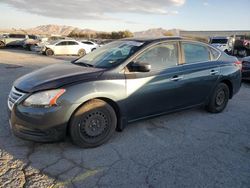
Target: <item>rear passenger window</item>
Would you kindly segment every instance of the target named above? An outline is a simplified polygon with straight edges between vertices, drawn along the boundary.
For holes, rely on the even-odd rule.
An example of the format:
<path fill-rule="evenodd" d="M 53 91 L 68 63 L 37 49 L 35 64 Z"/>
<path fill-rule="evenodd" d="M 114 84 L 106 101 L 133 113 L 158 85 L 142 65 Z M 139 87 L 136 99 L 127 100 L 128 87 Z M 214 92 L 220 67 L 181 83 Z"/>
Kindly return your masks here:
<path fill-rule="evenodd" d="M 218 51 L 212 48 L 210 48 L 211 58 L 211 60 L 217 60 L 219 58 L 220 54 Z"/>
<path fill-rule="evenodd" d="M 63 41 L 65 42 L 61 42 L 57 44 L 55 45 L 57 46 L 63 46 L 67 45 L 67 41 Z"/>
<path fill-rule="evenodd" d="M 210 61 L 210 54 L 208 48 L 204 46 L 199 44 L 188 43 L 184 43 L 182 44 L 183 48 L 185 60 L 185 63 L 189 64 L 190 63 L 205 62 Z"/>
<path fill-rule="evenodd" d="M 88 41 L 84 42 L 86 41 L 82 41 L 83 44 L 93 45 L 93 43 Z"/>
<path fill-rule="evenodd" d="M 78 45 L 78 43 L 73 41 L 68 41 L 68 45 Z"/>
<path fill-rule="evenodd" d="M 152 69 L 152 71 L 159 71 L 164 69 L 168 67 L 176 66 L 178 63 L 178 48 L 177 43 L 168 43 L 164 44 L 161 44 L 147 50 L 140 56 L 135 60 L 138 62 L 143 62 L 148 63 L 151 65 Z"/>

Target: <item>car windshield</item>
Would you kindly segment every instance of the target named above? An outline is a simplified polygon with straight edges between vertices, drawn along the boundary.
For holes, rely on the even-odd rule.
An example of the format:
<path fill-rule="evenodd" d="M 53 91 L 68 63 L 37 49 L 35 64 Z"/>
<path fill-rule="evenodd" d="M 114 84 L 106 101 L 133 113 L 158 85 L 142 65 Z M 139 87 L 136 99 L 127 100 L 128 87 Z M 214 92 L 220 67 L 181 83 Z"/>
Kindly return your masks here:
<path fill-rule="evenodd" d="M 211 44 L 227 44 L 228 40 L 229 39 L 212 39 Z"/>
<path fill-rule="evenodd" d="M 83 64 L 99 68 L 111 68 L 119 65 L 136 52 L 142 47 L 144 43 L 143 42 L 133 41 L 117 41 L 110 43 L 101 47 L 81 58 L 75 62 L 74 63 L 79 65 Z"/>

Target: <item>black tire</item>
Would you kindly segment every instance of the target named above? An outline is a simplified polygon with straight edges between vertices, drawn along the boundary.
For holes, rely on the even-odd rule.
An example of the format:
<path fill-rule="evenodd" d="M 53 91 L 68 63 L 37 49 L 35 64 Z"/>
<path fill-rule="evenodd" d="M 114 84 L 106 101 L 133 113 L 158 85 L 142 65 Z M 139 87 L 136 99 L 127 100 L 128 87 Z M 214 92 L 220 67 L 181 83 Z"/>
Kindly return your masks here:
<path fill-rule="evenodd" d="M 70 122 L 69 129 L 71 138 L 73 143 L 81 147 L 88 148 L 96 147 L 108 141 L 113 134 L 116 128 L 117 123 L 117 119 L 116 114 L 113 108 L 109 104 L 104 101 L 97 99 L 95 99 L 88 102 L 78 109 L 73 115 Z"/>
<path fill-rule="evenodd" d="M 82 57 L 86 55 L 86 51 L 84 49 L 80 49 L 78 52 L 78 56 Z"/>
<path fill-rule="evenodd" d="M 47 56 L 51 56 L 55 54 L 54 53 L 53 50 L 49 49 L 46 49 L 45 53 Z"/>
<path fill-rule="evenodd" d="M 229 98 L 229 91 L 230 93 L 228 86 L 224 83 L 219 83 L 216 87 L 213 93 L 210 98 L 207 106 L 206 107 L 207 111 L 213 113 L 219 113 L 223 111 L 227 105 Z"/>
<path fill-rule="evenodd" d="M 5 47 L 5 43 L 1 41 L 0 42 L 0 49 L 4 48 Z"/>
<path fill-rule="evenodd" d="M 25 45 L 25 49 L 29 51 L 31 51 L 31 45 L 29 44 L 27 45 Z"/>
<path fill-rule="evenodd" d="M 94 47 L 91 51 L 93 52 L 93 51 L 97 49 L 95 48 Z"/>

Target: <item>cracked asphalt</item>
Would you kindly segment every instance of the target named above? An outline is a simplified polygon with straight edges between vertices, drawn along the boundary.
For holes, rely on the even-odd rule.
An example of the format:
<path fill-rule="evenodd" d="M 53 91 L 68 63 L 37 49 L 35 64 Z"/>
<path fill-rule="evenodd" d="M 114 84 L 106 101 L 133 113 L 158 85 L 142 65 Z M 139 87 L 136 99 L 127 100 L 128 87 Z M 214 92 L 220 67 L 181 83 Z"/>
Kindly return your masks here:
<path fill-rule="evenodd" d="M 54 63 L 65 63 L 77 57 L 48 57 L 18 50 L 0 50 L 0 170 L 0 187 L 6 188 L 11 187 L 40 187 L 117 187 L 121 188 L 134 187 L 165 187 L 218 187 L 233 188 L 240 187 L 245 188 L 250 187 L 250 83 L 243 83 L 241 90 L 229 103 L 224 112 L 219 114 L 210 114 L 200 108 L 184 111 L 130 124 L 123 132 L 115 134 L 109 142 L 97 148 L 91 149 L 82 149 L 72 145 L 69 139 L 59 143 L 45 144 L 31 142 L 22 140 L 13 136 L 9 127 L 7 113 L 7 97 L 14 80 L 23 75 L 41 67 Z"/>

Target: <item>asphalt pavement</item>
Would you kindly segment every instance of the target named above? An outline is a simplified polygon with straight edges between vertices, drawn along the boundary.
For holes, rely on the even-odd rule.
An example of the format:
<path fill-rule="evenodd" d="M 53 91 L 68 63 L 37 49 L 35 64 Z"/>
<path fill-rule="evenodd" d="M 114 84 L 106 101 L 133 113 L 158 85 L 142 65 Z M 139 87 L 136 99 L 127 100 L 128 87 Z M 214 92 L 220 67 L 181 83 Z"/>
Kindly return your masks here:
<path fill-rule="evenodd" d="M 23 75 L 44 66 L 55 63 L 66 63 L 78 57 L 65 56 L 61 57 L 47 57 L 30 52 L 18 50 L 0 50 L 0 179 L 0 187 L 41 187 L 117 187 L 121 188 L 146 187 L 152 188 L 181 187 L 218 187 L 233 188 L 240 187 L 245 188 L 250 187 L 250 83 L 243 83 L 240 92 L 231 100 L 223 113 L 217 114 L 211 114 L 200 108 L 188 110 L 130 124 L 123 132 L 116 133 L 109 142 L 97 148 L 91 149 L 82 149 L 71 144 L 70 139 L 57 143 L 44 144 L 21 140 L 12 135 L 8 122 L 7 109 L 7 97 L 14 80 Z"/>

